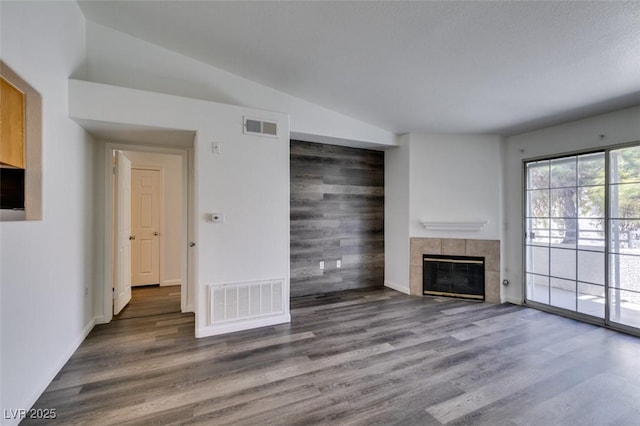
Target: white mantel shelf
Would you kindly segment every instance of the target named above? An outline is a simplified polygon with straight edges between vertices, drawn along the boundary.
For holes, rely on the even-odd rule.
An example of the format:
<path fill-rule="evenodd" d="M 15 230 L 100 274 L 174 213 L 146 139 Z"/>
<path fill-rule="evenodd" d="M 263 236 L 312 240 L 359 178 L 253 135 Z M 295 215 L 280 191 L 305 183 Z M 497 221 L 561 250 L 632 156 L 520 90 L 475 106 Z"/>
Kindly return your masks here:
<path fill-rule="evenodd" d="M 488 222 L 489 221 L 441 221 L 419 220 L 426 230 L 435 231 L 439 231 L 476 232 L 481 231 Z"/>

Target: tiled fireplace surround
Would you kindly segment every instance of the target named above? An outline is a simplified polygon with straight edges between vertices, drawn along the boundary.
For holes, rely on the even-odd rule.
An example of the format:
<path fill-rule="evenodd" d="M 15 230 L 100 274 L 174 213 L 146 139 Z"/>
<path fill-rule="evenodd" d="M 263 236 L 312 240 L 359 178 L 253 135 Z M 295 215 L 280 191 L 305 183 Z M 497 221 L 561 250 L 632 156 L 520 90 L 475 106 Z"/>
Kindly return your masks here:
<path fill-rule="evenodd" d="M 485 258 L 485 301 L 492 303 L 500 303 L 500 241 L 496 240 L 421 238 L 410 238 L 410 295 L 423 295 L 423 254 L 462 256 L 477 256 Z"/>

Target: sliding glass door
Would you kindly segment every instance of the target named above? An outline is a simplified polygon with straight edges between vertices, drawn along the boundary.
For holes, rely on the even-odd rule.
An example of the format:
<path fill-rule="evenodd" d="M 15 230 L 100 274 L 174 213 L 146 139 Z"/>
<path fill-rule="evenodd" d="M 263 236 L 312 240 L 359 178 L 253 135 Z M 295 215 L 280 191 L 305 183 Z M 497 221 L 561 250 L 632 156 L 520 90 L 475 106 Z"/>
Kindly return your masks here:
<path fill-rule="evenodd" d="M 609 155 L 610 182 L 609 187 L 609 222 L 611 238 L 609 254 L 609 318 L 613 322 L 633 327 L 640 328 L 640 147 L 634 147 L 612 150 Z"/>
<path fill-rule="evenodd" d="M 577 315 L 584 315 L 607 322 L 640 328 L 640 146 L 529 162 L 525 164 L 525 233 L 526 299 L 528 303 L 555 308 Z"/>

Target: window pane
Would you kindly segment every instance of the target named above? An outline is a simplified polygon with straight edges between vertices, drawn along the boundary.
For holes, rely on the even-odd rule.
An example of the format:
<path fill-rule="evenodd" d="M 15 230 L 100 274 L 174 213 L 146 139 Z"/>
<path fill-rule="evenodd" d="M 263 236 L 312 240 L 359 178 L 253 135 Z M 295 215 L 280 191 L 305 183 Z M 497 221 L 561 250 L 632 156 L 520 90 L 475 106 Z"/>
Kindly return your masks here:
<path fill-rule="evenodd" d="M 576 282 L 574 281 L 555 278 L 550 278 L 550 285 L 551 289 L 550 300 L 551 305 L 573 311 L 576 311 Z"/>
<path fill-rule="evenodd" d="M 610 232 L 611 240 L 611 246 L 610 250 L 615 253 L 634 254 L 640 254 L 640 221 L 634 220 L 612 220 Z"/>
<path fill-rule="evenodd" d="M 550 213 L 551 217 L 566 218 L 572 218 L 577 217 L 576 188 L 571 188 L 554 189 L 550 190 L 550 205 L 551 203 Z"/>
<path fill-rule="evenodd" d="M 549 161 L 541 161 L 539 162 L 529 163 L 526 165 L 527 169 L 527 189 L 544 189 L 549 187 Z"/>
<path fill-rule="evenodd" d="M 527 274 L 527 299 L 541 303 L 549 304 L 549 278 L 546 276 L 542 276 L 530 274 Z"/>
<path fill-rule="evenodd" d="M 527 192 L 528 198 L 528 206 L 527 213 L 528 217 L 549 217 L 549 190 L 534 190 Z"/>
<path fill-rule="evenodd" d="M 576 251 L 574 250 L 558 249 L 552 248 L 550 254 L 550 276 L 576 280 Z"/>
<path fill-rule="evenodd" d="M 529 244 L 542 245 L 549 245 L 549 219 L 527 219 L 527 241 Z"/>
<path fill-rule="evenodd" d="M 612 184 L 621 183 L 640 182 L 640 145 L 632 147 L 611 151 L 610 156 L 610 179 Z"/>
<path fill-rule="evenodd" d="M 578 312 L 583 313 L 601 318 L 604 318 L 605 310 L 605 291 L 603 286 L 601 286 L 583 283 L 578 283 Z"/>
<path fill-rule="evenodd" d="M 622 324 L 634 327 L 640 327 L 640 294 L 616 289 L 609 289 L 610 305 L 610 320 Z"/>
<path fill-rule="evenodd" d="M 590 283 L 604 285 L 605 271 L 605 257 L 604 252 L 595 252 L 579 250 L 578 253 L 578 280 Z"/>
<path fill-rule="evenodd" d="M 527 270 L 526 272 L 539 274 L 544 275 L 549 275 L 549 247 L 527 246 Z"/>
<path fill-rule="evenodd" d="M 577 219 L 572 219 L 568 218 L 566 219 L 551 219 L 550 236 L 550 244 L 565 247 L 575 247 L 577 242 L 576 235 L 577 237 Z"/>
<path fill-rule="evenodd" d="M 603 251 L 604 249 L 605 236 L 604 231 L 604 219 L 578 219 L 579 248 L 589 250 L 594 250 Z"/>
<path fill-rule="evenodd" d="M 609 287 L 622 288 L 622 289 L 640 291 L 640 256 L 624 255 L 610 254 Z"/>
<path fill-rule="evenodd" d="M 550 187 L 552 188 L 567 187 L 575 187 L 577 183 L 576 162 L 576 157 L 570 157 L 553 160 L 551 160 L 551 178 Z"/>
<path fill-rule="evenodd" d="M 578 186 L 595 185 L 604 185 L 605 181 L 605 160 L 604 153 L 596 153 L 592 154 L 589 154 L 578 157 Z"/>
<path fill-rule="evenodd" d="M 604 217 L 605 211 L 605 190 L 604 186 L 595 186 L 591 187 L 579 188 L 577 200 L 578 208 L 578 216 L 582 218 L 600 218 Z"/>
<path fill-rule="evenodd" d="M 619 184 L 610 186 L 610 215 L 611 219 L 640 219 L 640 183 L 633 183 L 631 184 Z"/>

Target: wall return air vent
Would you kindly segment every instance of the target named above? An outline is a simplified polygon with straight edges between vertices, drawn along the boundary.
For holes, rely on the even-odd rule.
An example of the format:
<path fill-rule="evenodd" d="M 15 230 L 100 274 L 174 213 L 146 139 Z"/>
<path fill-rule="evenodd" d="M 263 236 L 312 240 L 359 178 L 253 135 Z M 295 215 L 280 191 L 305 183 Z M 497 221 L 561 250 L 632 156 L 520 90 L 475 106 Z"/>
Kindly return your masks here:
<path fill-rule="evenodd" d="M 248 134 L 265 136 L 274 137 L 278 137 L 278 123 L 276 122 L 266 121 L 258 119 L 246 117 L 243 117 L 243 133 Z"/>

